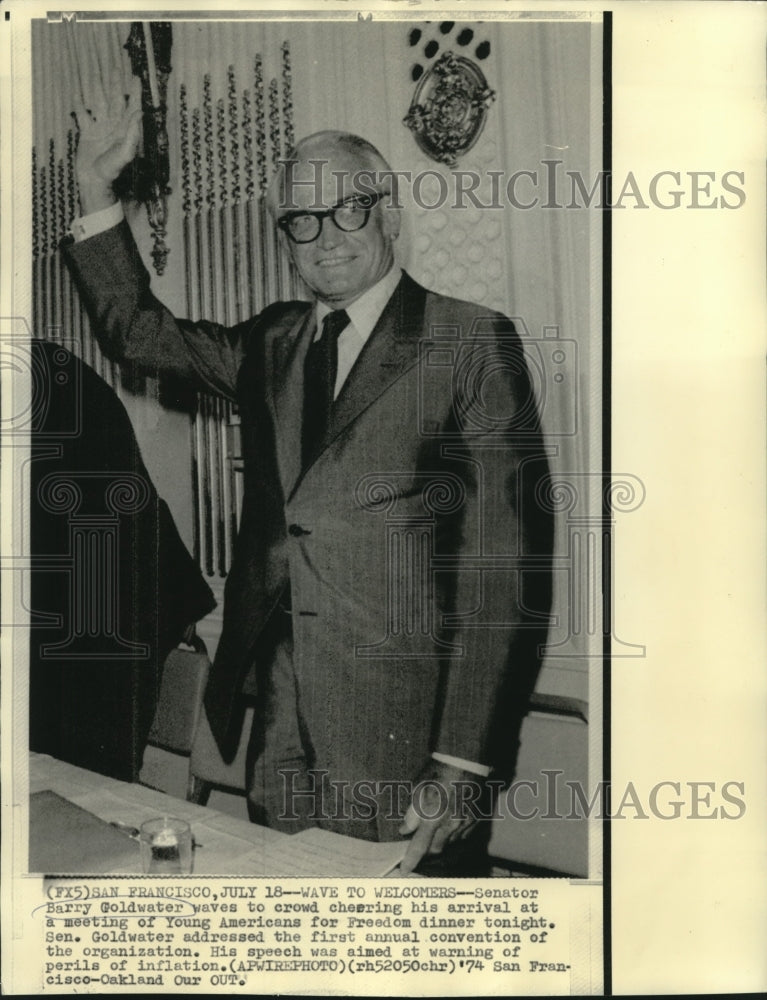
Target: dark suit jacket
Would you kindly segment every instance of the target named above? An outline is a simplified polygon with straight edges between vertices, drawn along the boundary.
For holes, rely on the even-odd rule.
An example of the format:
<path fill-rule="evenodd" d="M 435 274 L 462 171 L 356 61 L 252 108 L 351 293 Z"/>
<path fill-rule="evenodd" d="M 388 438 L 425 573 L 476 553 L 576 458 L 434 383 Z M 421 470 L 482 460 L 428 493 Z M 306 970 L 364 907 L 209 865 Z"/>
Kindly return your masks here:
<path fill-rule="evenodd" d="M 348 781 L 413 778 L 433 750 L 496 765 L 513 748 L 515 731 L 540 665 L 535 649 L 545 636 L 550 597 L 551 518 L 535 501 L 535 487 L 548 471 L 534 398 L 520 342 L 509 319 L 482 307 L 428 292 L 405 274 L 338 397 L 322 451 L 309 468 L 301 470 L 301 426 L 304 358 L 314 333 L 312 306 L 305 302 L 277 303 L 235 328 L 176 320 L 155 298 L 126 223 L 66 251 L 107 355 L 122 362 L 179 376 L 197 388 L 236 400 L 241 418 L 245 495 L 235 560 L 226 584 L 223 631 L 205 699 L 212 730 L 226 756 L 236 747 L 236 703 L 258 637 L 288 582 L 292 593 L 294 655 L 299 712 L 312 748 L 310 763 Z"/>
<path fill-rule="evenodd" d="M 208 614 L 215 605 L 212 593 L 179 536 L 167 505 L 157 494 L 143 462 L 127 412 L 114 391 L 91 368 L 57 344 L 32 341 L 32 356 L 37 406 L 33 408 L 30 473 L 30 585 L 33 619 L 30 631 L 30 748 L 123 780 L 137 780 L 157 703 L 163 664 L 170 650 L 181 640 L 187 626 Z"/>

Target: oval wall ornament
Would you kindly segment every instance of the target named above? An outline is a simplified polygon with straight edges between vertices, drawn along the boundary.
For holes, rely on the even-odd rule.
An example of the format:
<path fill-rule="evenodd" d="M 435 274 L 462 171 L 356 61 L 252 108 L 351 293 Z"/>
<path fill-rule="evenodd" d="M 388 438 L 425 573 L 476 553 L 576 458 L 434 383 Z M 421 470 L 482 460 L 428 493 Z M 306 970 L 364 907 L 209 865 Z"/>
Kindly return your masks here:
<path fill-rule="evenodd" d="M 410 108 L 402 122 L 413 132 L 419 147 L 432 158 L 451 167 L 455 166 L 458 158 L 472 148 L 484 128 L 488 107 L 496 96 L 481 71 L 471 60 L 448 51 L 440 57 L 418 83 Z"/>

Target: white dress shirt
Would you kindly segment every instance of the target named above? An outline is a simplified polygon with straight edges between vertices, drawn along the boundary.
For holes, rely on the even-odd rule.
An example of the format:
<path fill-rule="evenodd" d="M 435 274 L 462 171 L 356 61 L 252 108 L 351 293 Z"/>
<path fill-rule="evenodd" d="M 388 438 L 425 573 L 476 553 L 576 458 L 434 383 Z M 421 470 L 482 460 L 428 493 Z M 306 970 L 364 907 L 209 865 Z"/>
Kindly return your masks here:
<path fill-rule="evenodd" d="M 398 284 L 402 275 L 401 269 L 395 264 L 387 274 L 345 309 L 350 323 L 341 331 L 338 341 L 338 366 L 334 394 L 336 398 Z M 116 225 L 125 217 L 120 201 L 113 205 L 75 220 L 71 227 L 72 237 L 79 242 L 103 232 Z M 441 753 L 433 753 L 434 760 L 486 777 L 490 772 L 490 767 Z M 319 300 L 316 304 L 316 341 L 321 336 L 322 322 L 325 316 L 334 309 Z"/>
<path fill-rule="evenodd" d="M 342 387 L 400 280 L 402 273 L 400 268 L 394 265 L 387 274 L 345 309 L 350 322 L 340 333 L 338 339 L 338 366 L 333 398 L 337 398 Z M 320 339 L 323 320 L 333 310 L 333 306 L 317 301 L 316 306 L 316 327 L 315 341 Z"/>
<path fill-rule="evenodd" d="M 70 228 L 71 233 L 75 240 L 79 242 L 105 231 L 118 224 L 124 217 L 124 212 L 121 202 L 117 201 L 112 205 L 74 220 Z"/>

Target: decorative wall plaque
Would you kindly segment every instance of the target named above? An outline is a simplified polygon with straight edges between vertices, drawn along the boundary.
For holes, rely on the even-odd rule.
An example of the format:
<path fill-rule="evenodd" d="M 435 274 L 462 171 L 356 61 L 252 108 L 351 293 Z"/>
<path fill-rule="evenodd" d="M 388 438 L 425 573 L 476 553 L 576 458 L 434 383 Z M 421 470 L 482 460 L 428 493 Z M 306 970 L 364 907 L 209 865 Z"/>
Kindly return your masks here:
<path fill-rule="evenodd" d="M 451 167 L 455 166 L 458 158 L 474 146 L 484 127 L 488 108 L 497 95 L 488 85 L 483 73 L 471 60 L 448 51 L 440 57 L 418 83 L 410 108 L 403 122 L 413 133 L 420 148 L 433 159 Z"/>

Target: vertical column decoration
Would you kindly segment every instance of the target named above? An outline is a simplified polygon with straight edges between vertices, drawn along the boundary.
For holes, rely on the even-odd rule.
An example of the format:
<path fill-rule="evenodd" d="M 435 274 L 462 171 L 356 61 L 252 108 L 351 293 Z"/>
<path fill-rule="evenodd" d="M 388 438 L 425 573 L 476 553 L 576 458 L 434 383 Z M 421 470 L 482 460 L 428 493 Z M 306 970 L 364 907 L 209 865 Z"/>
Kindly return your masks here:
<path fill-rule="evenodd" d="M 42 162 L 37 147 L 32 149 L 32 215 L 33 335 L 62 344 L 89 364 L 114 388 L 116 379 L 114 366 L 102 356 L 92 337 L 86 314 L 58 249 L 61 239 L 66 235 L 71 221 L 78 213 L 74 164 L 77 132 L 70 128 L 65 134 L 63 143 L 53 138 L 48 139 L 46 162 Z"/>
<path fill-rule="evenodd" d="M 215 93 L 210 73 L 203 77 L 201 107 L 190 107 L 189 86 L 182 84 L 179 93 L 184 248 L 188 262 L 186 272 L 188 313 L 193 318 L 208 318 L 230 325 L 260 312 L 268 302 L 301 295 L 300 281 L 282 253 L 265 202 L 271 172 L 294 143 L 292 88 L 289 44 L 285 41 L 280 49 L 282 77 L 265 80 L 262 55 L 254 56 L 251 86 L 240 88 L 236 66 L 228 65 L 223 93 Z M 192 423 L 193 493 L 195 504 L 195 551 L 204 570 L 210 576 L 225 576 L 230 568 L 242 501 L 242 461 L 240 451 L 239 416 L 233 403 L 201 393 Z"/>

